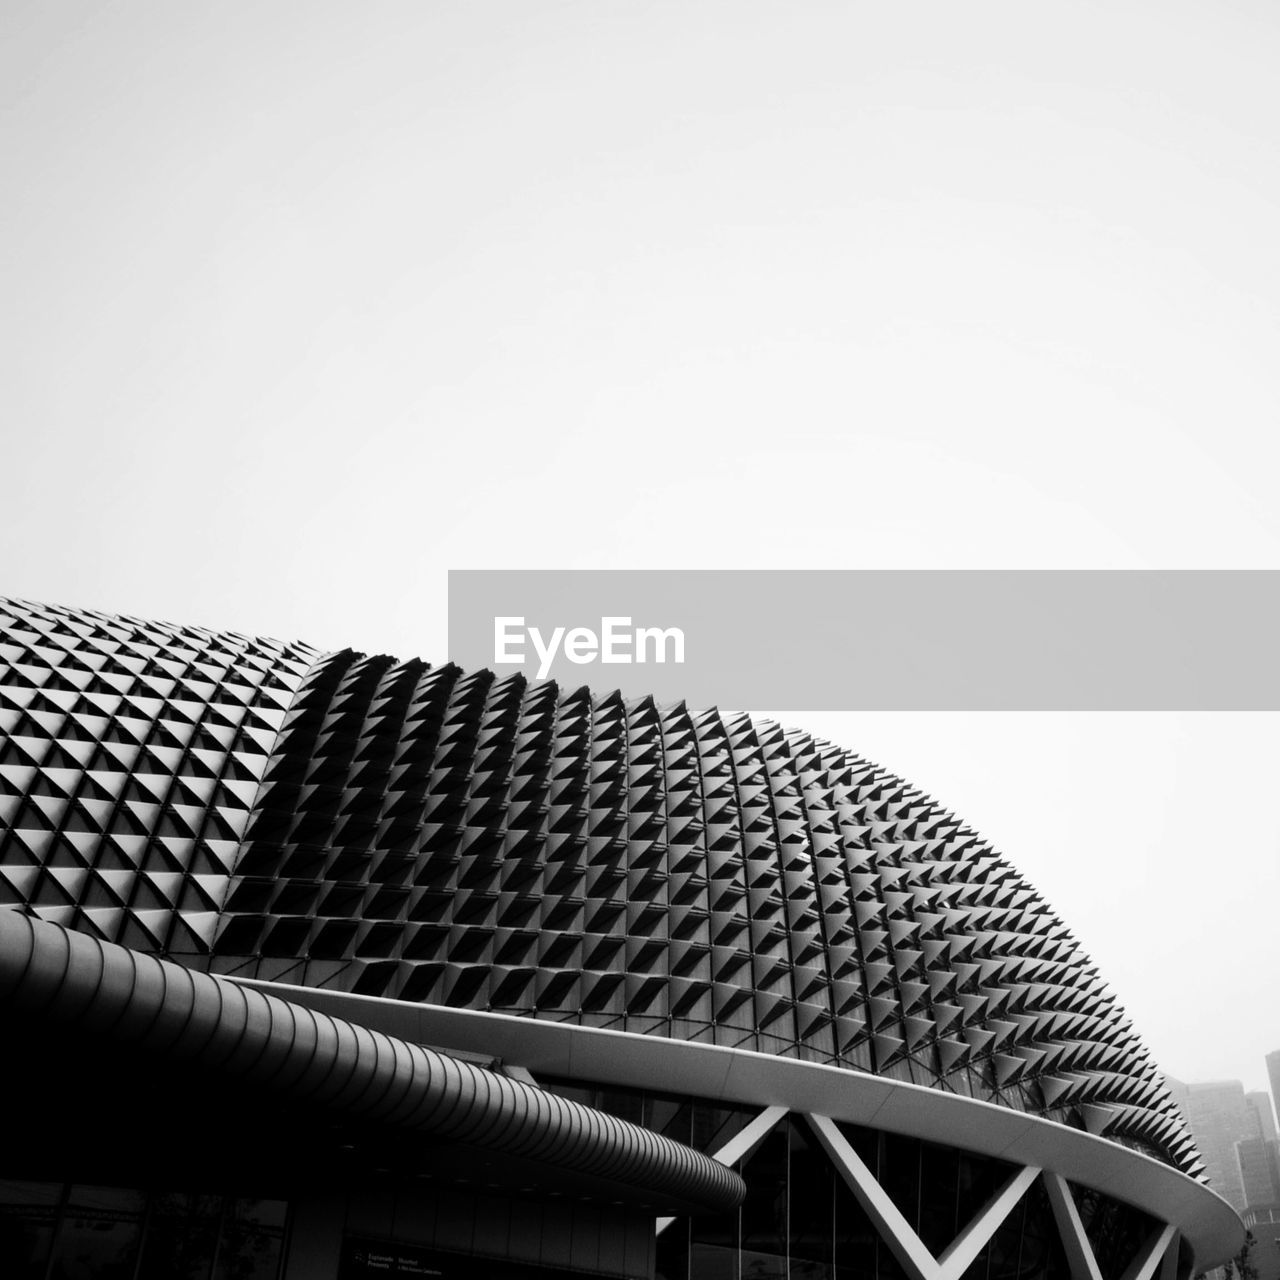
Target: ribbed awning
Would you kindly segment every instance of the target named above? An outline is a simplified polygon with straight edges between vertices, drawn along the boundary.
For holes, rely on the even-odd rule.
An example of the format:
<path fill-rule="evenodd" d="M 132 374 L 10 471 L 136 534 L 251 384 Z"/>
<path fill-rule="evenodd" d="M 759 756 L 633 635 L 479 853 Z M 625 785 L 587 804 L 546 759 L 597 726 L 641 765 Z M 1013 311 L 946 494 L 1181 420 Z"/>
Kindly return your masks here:
<path fill-rule="evenodd" d="M 353 1119 L 497 1152 L 576 1174 L 608 1180 L 642 1193 L 685 1203 L 691 1211 L 725 1211 L 740 1203 L 746 1190 L 738 1174 L 699 1152 L 640 1127 L 489 1070 L 250 988 L 9 910 L 0 910 L 0 1004 L 173 1060 L 183 1060 L 299 1102 L 320 1106 Z"/>

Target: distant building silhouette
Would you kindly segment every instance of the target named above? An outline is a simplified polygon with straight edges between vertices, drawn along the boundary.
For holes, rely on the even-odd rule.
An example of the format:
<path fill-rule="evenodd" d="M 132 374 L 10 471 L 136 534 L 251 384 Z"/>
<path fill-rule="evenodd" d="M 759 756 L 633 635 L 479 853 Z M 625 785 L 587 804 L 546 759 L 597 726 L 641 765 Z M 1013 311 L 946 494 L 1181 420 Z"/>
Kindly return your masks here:
<path fill-rule="evenodd" d="M 1252 1107 L 1257 1111 L 1263 1138 L 1273 1141 L 1280 1137 L 1273 1111 L 1271 1095 L 1264 1089 L 1250 1092 L 1245 1095 L 1246 1104 Z"/>
<path fill-rule="evenodd" d="M 1258 1280 L 1280 1280 L 1280 1145 L 1271 1097 L 1265 1090 L 1246 1093 L 1240 1081 L 1185 1083 L 1166 1077 L 1173 1098 L 1182 1111 L 1201 1152 L 1210 1186 L 1235 1207 L 1255 1239 L 1249 1259 L 1258 1270 Z M 1266 1058 L 1274 1090 L 1280 1081 L 1280 1051 Z"/>
<path fill-rule="evenodd" d="M 1277 1134 L 1270 1097 L 1264 1090 L 1245 1094 L 1246 1107 L 1253 1111 L 1258 1125 L 1258 1136 L 1241 1141 L 1236 1147 L 1243 1182 L 1246 1208 L 1280 1206 L 1280 1158 L 1277 1147 Z"/>
<path fill-rule="evenodd" d="M 1266 1059 L 1271 1087 L 1271 1098 L 1264 1093 L 1250 1094 L 1250 1098 L 1260 1098 L 1259 1111 L 1265 1129 L 1269 1124 L 1270 1148 L 1270 1168 L 1274 1198 L 1270 1204 L 1253 1203 L 1242 1216 L 1254 1239 L 1253 1255 L 1257 1260 L 1261 1280 L 1267 1280 L 1280 1275 L 1280 1138 L 1271 1104 L 1274 1099 L 1280 1098 L 1280 1049 L 1268 1055 Z"/>
<path fill-rule="evenodd" d="M 1237 1150 L 1238 1144 L 1263 1137 L 1259 1109 L 1247 1102 L 1243 1085 L 1238 1081 L 1225 1081 L 1185 1083 L 1167 1078 L 1174 1099 L 1182 1111 L 1201 1152 L 1209 1185 L 1242 1213 L 1247 1204 L 1244 1175 Z"/>

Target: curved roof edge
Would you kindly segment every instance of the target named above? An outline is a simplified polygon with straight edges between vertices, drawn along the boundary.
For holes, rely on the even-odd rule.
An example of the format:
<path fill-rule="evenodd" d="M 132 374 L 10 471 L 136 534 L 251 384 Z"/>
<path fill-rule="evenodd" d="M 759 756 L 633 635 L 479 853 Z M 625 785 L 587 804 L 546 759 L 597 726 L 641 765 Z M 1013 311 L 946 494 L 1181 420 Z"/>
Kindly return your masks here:
<path fill-rule="evenodd" d="M 725 1211 L 741 1203 L 746 1186 L 734 1171 L 699 1152 L 640 1127 L 491 1071 L 230 979 L 205 974 L 13 911 L 0 909 L 0 1004 L 160 1055 L 188 1061 L 303 1102 L 330 1108 L 356 1119 L 459 1142 L 610 1182 L 697 1210 Z"/>
<path fill-rule="evenodd" d="M 556 1022 L 245 979 L 231 979 L 265 990 L 275 990 L 317 1010 L 338 1012 L 359 1022 L 455 1051 L 481 1053 L 526 1068 L 536 1078 L 539 1072 L 762 1106 L 776 1105 L 961 1148 L 1019 1164 L 1041 1168 L 1130 1204 L 1177 1228 L 1193 1250 L 1198 1272 L 1236 1255 L 1244 1241 L 1244 1226 L 1233 1208 L 1208 1186 L 1164 1162 L 1120 1144 L 1026 1112 L 930 1087 L 834 1066 L 696 1042 Z"/>

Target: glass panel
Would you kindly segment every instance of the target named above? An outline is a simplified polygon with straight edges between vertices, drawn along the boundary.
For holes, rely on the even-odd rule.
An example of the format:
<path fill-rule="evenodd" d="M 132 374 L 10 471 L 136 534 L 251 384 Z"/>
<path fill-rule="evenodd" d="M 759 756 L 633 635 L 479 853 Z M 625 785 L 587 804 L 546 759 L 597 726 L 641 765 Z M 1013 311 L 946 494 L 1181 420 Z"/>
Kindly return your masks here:
<path fill-rule="evenodd" d="M 1027 1210 L 1025 1197 L 999 1227 L 992 1238 L 966 1270 L 963 1280 L 1017 1280 Z"/>
<path fill-rule="evenodd" d="M 741 1268 L 743 1278 L 785 1276 L 788 1231 L 787 1216 L 787 1192 L 790 1121 L 786 1121 L 768 1133 L 740 1168 L 747 1183 L 747 1196 L 740 1210 Z"/>
<path fill-rule="evenodd" d="M 961 1227 L 969 1222 L 970 1214 L 960 1222 L 959 1190 L 960 1152 L 922 1142 L 920 1148 L 920 1201 L 917 1233 L 936 1258 L 952 1243 Z M 974 1207 L 974 1213 L 986 1202 L 983 1196 Z"/>
<path fill-rule="evenodd" d="M 1096 1191 L 1070 1184 L 1081 1218 L 1104 1280 L 1115 1280 L 1122 1275 L 1142 1244 L 1156 1228 L 1156 1221 L 1139 1210 L 1109 1198 Z"/>
<path fill-rule="evenodd" d="M 280 1235 L 272 1231 L 256 1229 L 247 1223 L 229 1219 L 224 1227 L 212 1280 L 274 1280 L 279 1270 L 282 1240 Z"/>
<path fill-rule="evenodd" d="M 231 1202 L 229 1209 L 232 1216 L 261 1226 L 283 1230 L 287 1209 L 287 1202 L 276 1200 L 238 1199 Z"/>
<path fill-rule="evenodd" d="M 834 1220 L 834 1259 L 836 1280 L 905 1280 L 905 1274 L 897 1260 L 879 1237 L 870 1220 L 842 1178 L 837 1174 L 834 1184 L 835 1195 Z M 861 1148 L 858 1153 L 871 1168 L 875 1169 L 876 1153 L 874 1147 L 876 1134 L 863 1130 L 858 1144 Z M 856 1131 L 851 1128 L 848 1136 L 852 1139 Z"/>
<path fill-rule="evenodd" d="M 601 1110 L 709 1153 L 717 1151 L 764 1108 L 712 1104 L 680 1095 L 648 1090 L 609 1086 L 548 1076 L 539 1078 L 538 1084 L 551 1093 Z"/>
<path fill-rule="evenodd" d="M 1017 1172 L 1016 1165 L 964 1152 L 957 1152 L 957 1204 L 956 1229 L 957 1235 Z"/>
<path fill-rule="evenodd" d="M 788 1235 L 791 1261 L 791 1280 L 831 1280 L 834 1248 L 833 1221 L 836 1171 L 804 1125 L 792 1122 L 790 1126 Z"/>
<path fill-rule="evenodd" d="M 1038 1179 L 1024 1198 L 1020 1232 L 1016 1247 L 1016 1264 L 1011 1265 L 1015 1250 L 1012 1241 L 1002 1245 L 1001 1257 L 991 1250 L 991 1264 L 987 1274 L 988 1280 L 1047 1280 L 1069 1280 L 1069 1267 L 1043 1184 Z M 996 1238 L 1001 1242 L 1005 1234 L 1003 1228 Z"/>
<path fill-rule="evenodd" d="M 57 1207 L 62 1189 L 61 1184 L 0 1181 L 0 1257 L 5 1263 L 5 1275 L 17 1280 L 43 1280 L 56 1225 Z"/>
<path fill-rule="evenodd" d="M 879 1177 L 881 1171 L 880 1140 L 881 1136 L 877 1131 L 838 1121 L 836 1126 L 874 1176 Z"/>
<path fill-rule="evenodd" d="M 919 1236 L 936 1257 L 941 1254 L 1016 1172 L 1015 1165 L 928 1142 L 919 1142 L 920 1163 Z"/>
<path fill-rule="evenodd" d="M 737 1248 L 698 1242 L 693 1242 L 690 1253 L 691 1275 L 696 1280 L 737 1280 Z"/>
<path fill-rule="evenodd" d="M 80 1185 L 72 1185 L 69 1194 L 69 1208 L 110 1217 L 121 1215 L 140 1215 L 144 1207 L 145 1195 L 142 1191 L 127 1188 Z"/>
<path fill-rule="evenodd" d="M 634 1124 L 644 1125 L 644 1092 L 639 1090 L 626 1090 L 614 1087 L 597 1090 L 596 1100 L 592 1105 L 602 1111 Z"/>
<path fill-rule="evenodd" d="M 693 1118 L 690 1146 L 709 1154 L 719 1150 L 759 1114 L 763 1107 L 749 1107 L 719 1106 L 696 1100 L 693 1105 Z"/>
<path fill-rule="evenodd" d="M 208 1280 L 218 1237 L 222 1207 L 221 1197 L 188 1195 L 181 1193 L 157 1193 L 151 1198 L 151 1210 L 138 1280 Z"/>
<path fill-rule="evenodd" d="M 784 1253 L 755 1251 L 745 1247 L 740 1251 L 741 1274 L 742 1280 L 787 1280 L 787 1260 Z"/>
<path fill-rule="evenodd" d="M 697 1216 L 690 1220 L 689 1231 L 690 1239 L 693 1244 L 705 1244 L 736 1248 L 738 1244 L 738 1211 L 726 1214 Z"/>
<path fill-rule="evenodd" d="M 650 1112 L 646 1119 L 646 1127 L 684 1144 L 690 1144 L 693 1107 L 689 1100 L 661 1095 L 651 1095 Z"/>
<path fill-rule="evenodd" d="M 688 1220 L 677 1218 L 657 1238 L 655 1250 L 655 1280 L 689 1280 L 690 1225 Z"/>
<path fill-rule="evenodd" d="M 835 1189 L 834 1202 L 833 1256 L 837 1280 L 875 1280 L 877 1272 L 877 1236 L 870 1221 L 842 1179 L 838 1179 Z"/>
<path fill-rule="evenodd" d="M 11 1206 L 40 1206 L 56 1208 L 61 1195 L 62 1187 L 60 1183 L 27 1182 L 0 1180 L 0 1205 Z"/>
<path fill-rule="evenodd" d="M 588 1106 L 594 1105 L 597 1091 L 589 1084 L 561 1080 L 549 1077 L 545 1078 L 539 1077 L 538 1084 L 547 1091 L 571 1101 Z"/>
<path fill-rule="evenodd" d="M 880 1134 L 880 1165 L 878 1181 L 914 1230 L 920 1232 L 921 1144 L 916 1140 L 892 1134 Z"/>
<path fill-rule="evenodd" d="M 71 1189 L 70 1202 L 56 1242 L 51 1280 L 132 1280 L 141 1230 L 140 1221 L 144 1198 L 141 1192 L 112 1188 L 78 1186 Z"/>

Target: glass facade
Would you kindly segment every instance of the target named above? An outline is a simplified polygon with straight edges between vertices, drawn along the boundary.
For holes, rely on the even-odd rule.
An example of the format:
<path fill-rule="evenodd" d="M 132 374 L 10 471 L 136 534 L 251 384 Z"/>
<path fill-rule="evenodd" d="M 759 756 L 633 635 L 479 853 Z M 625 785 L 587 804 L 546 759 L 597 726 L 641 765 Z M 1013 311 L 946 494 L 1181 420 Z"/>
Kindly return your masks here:
<path fill-rule="evenodd" d="M 283 1201 L 72 1183 L 0 1181 L 0 1254 L 8 1280 L 279 1280 L 286 1247 L 286 1205 Z M 787 1115 L 735 1165 L 747 1184 L 747 1198 L 733 1213 L 674 1219 L 658 1234 L 654 1280 L 908 1280 L 903 1268 L 803 1119 Z M 642 1260 L 604 1255 L 620 1237 L 599 1215 L 609 1210 L 579 1208 L 561 1223 L 555 1210 L 423 1188 L 408 1198 L 396 1177 L 385 1184 L 340 1197 L 340 1214 L 348 1232 L 342 1251 L 342 1280 L 377 1274 L 500 1275 L 507 1280 L 575 1268 L 568 1259 L 590 1254 L 602 1274 L 645 1274 Z M 938 1257 L 1017 1170 L 1004 1162 L 904 1136 L 841 1123 L 839 1129 L 926 1247 Z M 729 1106 L 658 1092 L 549 1079 L 547 1088 L 710 1152 L 718 1151 L 759 1114 L 760 1108 Z M 1037 1179 L 964 1274 L 963 1280 L 1070 1280 L 1069 1267 L 1047 1195 Z M 1070 1187 L 1104 1280 L 1118 1280 L 1159 1225 L 1152 1217 L 1092 1190 Z M 461 1256 L 509 1252 L 524 1263 Z"/>
<path fill-rule="evenodd" d="M 760 1107 L 723 1104 L 666 1092 L 539 1076 L 539 1085 L 548 1091 L 640 1126 L 708 1154 L 713 1154 L 728 1142 L 760 1112 Z"/>
<path fill-rule="evenodd" d="M 1092 1249 L 1105 1280 L 1122 1275 L 1129 1261 L 1144 1242 L 1159 1226 L 1155 1219 L 1137 1209 L 1109 1198 L 1091 1189 L 1072 1184 L 1071 1191 Z"/>
<path fill-rule="evenodd" d="M 0 1181 L 0 1255 L 12 1280 L 277 1280 L 283 1253 L 286 1207 L 283 1202 L 198 1194 L 74 1184 Z"/>
<path fill-rule="evenodd" d="M 748 1184 L 748 1198 L 736 1214 L 674 1222 L 659 1238 L 656 1275 L 663 1280 L 905 1280 L 905 1271 L 804 1123 L 788 1116 L 737 1166 Z M 1000 1162 L 909 1138 L 841 1125 L 844 1134 L 930 1250 L 939 1255 L 1014 1171 Z M 1068 1280 L 1068 1269 L 1046 1197 L 1036 1189 L 1029 1193 L 964 1275 L 966 1280 Z"/>
<path fill-rule="evenodd" d="M 736 1167 L 748 1185 L 747 1201 L 734 1214 L 676 1220 L 658 1236 L 657 1280 L 906 1280 L 904 1270 L 802 1119 L 787 1116 Z M 1008 1163 L 934 1143 L 842 1123 L 838 1128 L 929 1250 L 938 1257 L 1018 1169 Z M 658 1131 L 712 1154 L 722 1147 L 763 1109 L 718 1104 L 661 1092 L 547 1078 L 541 1082 L 547 1089 Z M 963 1280 L 1069 1280 L 1069 1267 L 1047 1195 L 1037 1180 L 966 1271 Z M 1072 1189 L 1104 1280 L 1118 1280 L 1157 1225 L 1148 1215 L 1089 1189 Z"/>

